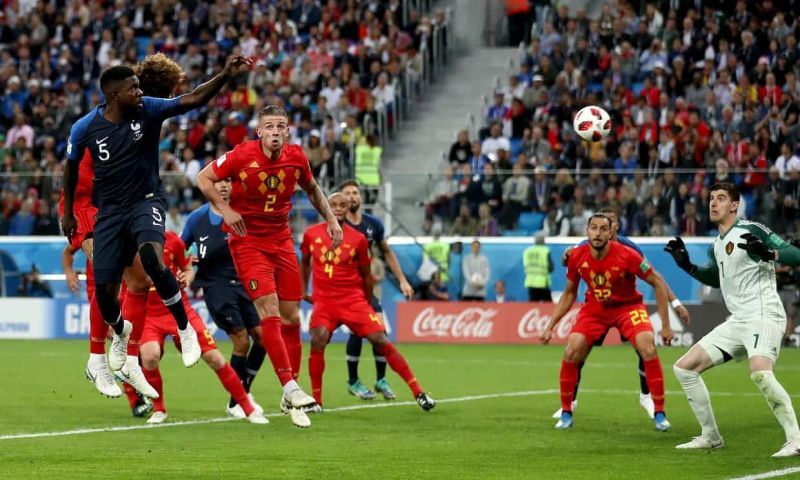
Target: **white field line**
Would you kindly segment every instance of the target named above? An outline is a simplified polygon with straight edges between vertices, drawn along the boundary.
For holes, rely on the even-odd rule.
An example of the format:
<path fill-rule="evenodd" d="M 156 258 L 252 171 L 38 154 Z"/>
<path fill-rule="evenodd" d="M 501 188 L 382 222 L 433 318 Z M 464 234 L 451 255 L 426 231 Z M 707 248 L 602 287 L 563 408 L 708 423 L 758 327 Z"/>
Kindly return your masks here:
<path fill-rule="evenodd" d="M 151 425 L 145 424 L 138 425 L 92 428 L 61 431 L 0 435 L 0 440 L 11 440 L 78 435 L 96 433 L 112 432 L 173 427 L 217 423 L 236 420 L 230 417 L 180 421 Z M 560 392 L 554 389 L 539 390 L 486 394 L 449 398 L 437 400 L 437 403 L 457 403 L 490 399 L 553 394 Z M 404 402 L 379 403 L 338 407 L 326 409 L 324 415 L 336 412 L 417 405 L 415 401 L 402 401 Z M 264 415 L 269 418 L 284 416 L 280 413 L 272 413 Z"/>
<path fill-rule="evenodd" d="M 744 476 L 732 478 L 728 480 L 758 480 L 763 479 L 774 478 L 788 475 L 800 472 L 800 467 L 791 467 L 786 469 L 774 470 L 770 471 L 759 474 L 755 474 Z"/>
<path fill-rule="evenodd" d="M 146 424 L 77 429 L 61 431 L 25 433 L 0 435 L 0 441 L 52 437 L 68 436 L 98 433 L 126 431 L 218 423 L 236 420 L 230 417 L 213 418 L 171 422 L 160 424 Z M 441 399 L 437 400 L 439 404 L 477 401 L 490 399 L 547 395 L 560 393 L 558 389 L 547 389 L 473 395 Z M 415 401 L 393 402 L 351 405 L 326 409 L 324 415 L 331 413 L 361 410 L 411 406 L 417 405 Z M 580 389 L 581 393 L 616 395 L 632 395 L 639 393 L 634 390 L 592 389 Z M 741 393 L 729 392 L 713 392 L 712 396 L 734 397 L 739 396 L 762 396 L 756 392 L 745 392 Z M 269 413 L 264 416 L 271 418 L 284 416 L 280 413 Z M 671 395 L 683 395 L 682 391 L 669 391 L 664 392 Z"/>

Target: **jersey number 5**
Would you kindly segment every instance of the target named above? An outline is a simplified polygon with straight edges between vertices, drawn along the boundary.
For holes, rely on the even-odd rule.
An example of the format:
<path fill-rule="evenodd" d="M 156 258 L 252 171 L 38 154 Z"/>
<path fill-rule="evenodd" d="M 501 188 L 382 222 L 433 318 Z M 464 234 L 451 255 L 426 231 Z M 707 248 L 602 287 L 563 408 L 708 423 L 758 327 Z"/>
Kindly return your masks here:
<path fill-rule="evenodd" d="M 103 142 L 97 144 L 99 153 L 98 159 L 102 161 L 106 161 L 110 159 L 110 154 L 107 148 L 107 143 Z"/>
<path fill-rule="evenodd" d="M 324 272 L 327 273 L 329 278 L 332 278 L 333 276 L 334 271 L 333 269 L 333 265 L 329 263 L 326 263 L 324 267 Z"/>
<path fill-rule="evenodd" d="M 273 205 L 275 204 L 277 200 L 277 196 L 273 194 L 267 196 L 267 199 L 265 203 L 264 212 L 270 212 L 274 211 Z"/>

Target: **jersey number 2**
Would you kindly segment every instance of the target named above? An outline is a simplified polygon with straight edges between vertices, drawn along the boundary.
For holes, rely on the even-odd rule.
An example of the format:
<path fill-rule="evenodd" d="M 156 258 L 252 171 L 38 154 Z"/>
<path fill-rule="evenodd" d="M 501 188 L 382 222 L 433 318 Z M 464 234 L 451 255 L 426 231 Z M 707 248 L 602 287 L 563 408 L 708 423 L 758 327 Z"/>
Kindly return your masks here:
<path fill-rule="evenodd" d="M 275 204 L 277 200 L 277 196 L 273 194 L 267 196 L 267 199 L 265 203 L 264 212 L 270 212 L 274 211 L 273 205 Z"/>

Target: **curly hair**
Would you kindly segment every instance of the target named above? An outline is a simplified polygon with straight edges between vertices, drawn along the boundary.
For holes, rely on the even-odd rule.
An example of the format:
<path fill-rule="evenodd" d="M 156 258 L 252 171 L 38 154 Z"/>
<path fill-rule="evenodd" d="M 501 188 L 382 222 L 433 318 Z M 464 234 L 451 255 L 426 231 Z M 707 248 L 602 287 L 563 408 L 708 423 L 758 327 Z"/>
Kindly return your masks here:
<path fill-rule="evenodd" d="M 146 57 L 140 62 L 134 66 L 134 71 L 140 81 L 140 87 L 146 96 L 162 98 L 168 98 L 172 96 L 175 90 L 184 77 L 184 72 L 180 65 L 162 53 L 157 53 Z"/>

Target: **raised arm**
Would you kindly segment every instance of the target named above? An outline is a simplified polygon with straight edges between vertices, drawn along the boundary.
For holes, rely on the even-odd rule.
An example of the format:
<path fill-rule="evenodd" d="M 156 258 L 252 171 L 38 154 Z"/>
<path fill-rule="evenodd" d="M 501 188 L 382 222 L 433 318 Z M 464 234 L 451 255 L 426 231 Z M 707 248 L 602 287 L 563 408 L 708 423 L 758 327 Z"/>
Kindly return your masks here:
<path fill-rule="evenodd" d="M 178 97 L 182 108 L 189 109 L 198 108 L 208 103 L 222 88 L 230 79 L 234 75 L 239 72 L 242 66 L 251 66 L 252 59 L 239 55 L 232 55 L 227 60 L 224 69 L 218 74 L 208 81 L 198 86 L 191 92 Z"/>
<path fill-rule="evenodd" d="M 679 236 L 674 239 L 669 241 L 664 250 L 672 256 L 676 264 L 694 278 L 706 285 L 716 288 L 720 288 L 719 277 L 719 272 L 713 252 L 713 246 L 709 248 L 709 263 L 705 266 L 701 267 L 692 263 L 683 241 Z"/>

